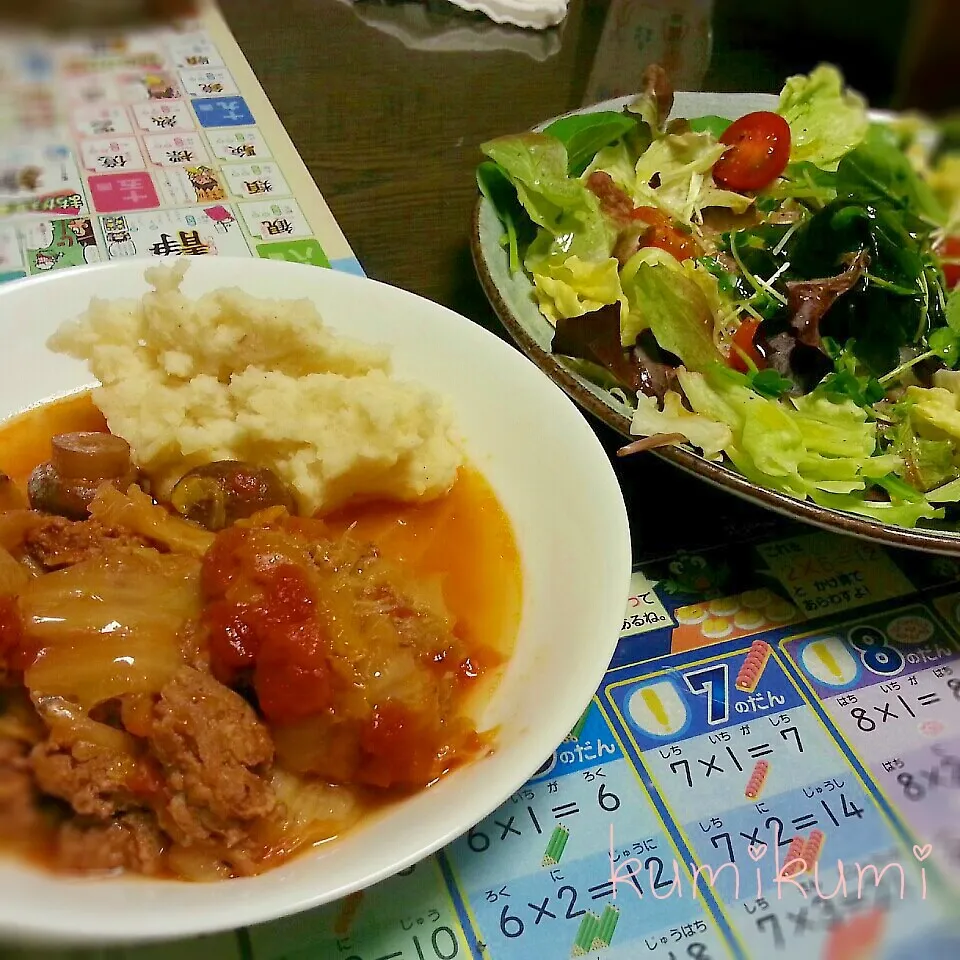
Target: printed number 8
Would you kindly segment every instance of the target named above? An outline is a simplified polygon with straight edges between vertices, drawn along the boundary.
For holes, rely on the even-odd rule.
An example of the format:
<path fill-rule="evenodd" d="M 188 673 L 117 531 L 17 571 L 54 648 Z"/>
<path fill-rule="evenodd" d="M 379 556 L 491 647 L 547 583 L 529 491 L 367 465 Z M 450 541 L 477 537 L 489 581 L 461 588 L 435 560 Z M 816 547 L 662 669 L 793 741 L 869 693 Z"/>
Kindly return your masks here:
<path fill-rule="evenodd" d="M 878 629 L 867 626 L 853 628 L 849 634 L 849 641 L 858 652 L 863 665 L 873 673 L 884 676 L 891 676 L 900 673 L 904 666 L 904 658 L 896 648 L 888 645 L 885 635 Z"/>

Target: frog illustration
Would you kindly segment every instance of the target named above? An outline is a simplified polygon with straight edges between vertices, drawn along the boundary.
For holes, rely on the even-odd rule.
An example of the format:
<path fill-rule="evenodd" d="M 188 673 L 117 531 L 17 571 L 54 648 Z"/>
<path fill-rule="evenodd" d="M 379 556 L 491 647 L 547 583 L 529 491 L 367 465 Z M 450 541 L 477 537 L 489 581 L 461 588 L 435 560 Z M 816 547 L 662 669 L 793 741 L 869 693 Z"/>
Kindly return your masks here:
<path fill-rule="evenodd" d="M 727 563 L 711 564 L 701 556 L 680 551 L 668 567 L 670 576 L 663 581 L 661 587 L 670 595 L 682 594 L 705 598 L 719 596 L 729 580 L 731 571 Z"/>

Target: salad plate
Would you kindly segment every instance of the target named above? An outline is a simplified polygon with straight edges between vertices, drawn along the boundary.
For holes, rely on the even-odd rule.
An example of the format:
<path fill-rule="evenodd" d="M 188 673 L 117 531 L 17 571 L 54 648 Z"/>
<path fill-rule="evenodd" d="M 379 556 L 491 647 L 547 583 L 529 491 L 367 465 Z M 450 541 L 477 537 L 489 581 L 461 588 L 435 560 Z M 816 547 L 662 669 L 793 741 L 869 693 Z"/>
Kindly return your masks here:
<path fill-rule="evenodd" d="M 623 453 L 646 449 L 723 490 L 809 524 L 897 546 L 950 554 L 960 553 L 960 412 L 955 426 L 960 294 L 956 294 L 960 161 L 931 121 L 874 111 L 827 65 L 788 80 L 781 94 L 666 93 L 654 89 L 588 107 L 483 145 L 471 248 L 479 278 L 495 311 L 519 347 L 586 411 L 634 442 Z M 734 143 L 745 143 L 731 175 L 717 160 L 738 156 Z"/>

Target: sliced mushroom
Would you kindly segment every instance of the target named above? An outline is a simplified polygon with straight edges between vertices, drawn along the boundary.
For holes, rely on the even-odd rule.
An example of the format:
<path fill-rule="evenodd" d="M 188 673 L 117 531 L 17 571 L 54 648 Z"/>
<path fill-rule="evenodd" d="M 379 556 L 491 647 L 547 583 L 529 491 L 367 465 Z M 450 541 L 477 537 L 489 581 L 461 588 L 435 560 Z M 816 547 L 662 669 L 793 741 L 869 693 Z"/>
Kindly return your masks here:
<path fill-rule="evenodd" d="M 171 493 L 171 505 L 183 516 L 200 524 L 211 531 L 220 530 L 269 507 L 282 506 L 292 513 L 296 508 L 294 497 L 288 488 L 272 470 L 240 461 L 217 461 L 194 468 L 179 480 Z"/>
<path fill-rule="evenodd" d="M 82 519 L 87 516 L 90 503 L 103 483 L 114 482 L 123 490 L 137 479 L 137 472 L 132 462 L 130 447 L 123 439 L 107 433 L 87 432 L 76 432 L 58 435 L 53 438 L 51 460 L 37 467 L 28 479 L 28 493 L 31 506 L 35 509 L 57 514 L 73 519 Z"/>

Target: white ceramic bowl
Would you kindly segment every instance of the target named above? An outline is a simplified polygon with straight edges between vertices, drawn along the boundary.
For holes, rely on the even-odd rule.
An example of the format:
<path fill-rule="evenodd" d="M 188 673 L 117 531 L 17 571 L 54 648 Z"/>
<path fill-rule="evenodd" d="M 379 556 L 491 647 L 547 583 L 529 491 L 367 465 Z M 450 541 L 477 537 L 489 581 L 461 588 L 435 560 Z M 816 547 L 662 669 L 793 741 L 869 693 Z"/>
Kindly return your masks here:
<path fill-rule="evenodd" d="M 533 774 L 575 723 L 598 686 L 614 650 L 629 589 L 631 558 L 627 518 L 621 492 L 607 457 L 577 407 L 532 363 L 492 334 L 443 307 L 396 288 L 327 270 L 267 260 L 204 258 L 193 262 L 182 287 L 190 297 L 222 286 L 238 286 L 256 296 L 311 298 L 332 328 L 392 347 L 396 375 L 415 379 L 450 396 L 471 458 L 495 488 L 513 523 L 522 561 L 524 600 L 517 650 L 482 720 L 502 727 L 495 753 L 366 822 L 342 838 L 260 877 L 208 884 L 128 879 L 72 881 L 39 871 L 11 858 L 0 861 L 0 936 L 77 943 L 131 942 L 181 937 L 249 925 L 317 906 L 384 879 L 444 846 L 495 809 Z M 0 290 L 0 419 L 93 383 L 84 365 L 48 351 L 44 342 L 60 323 L 81 311 L 92 297 L 139 297 L 147 290 L 142 260 L 72 270 L 15 283 Z"/>

